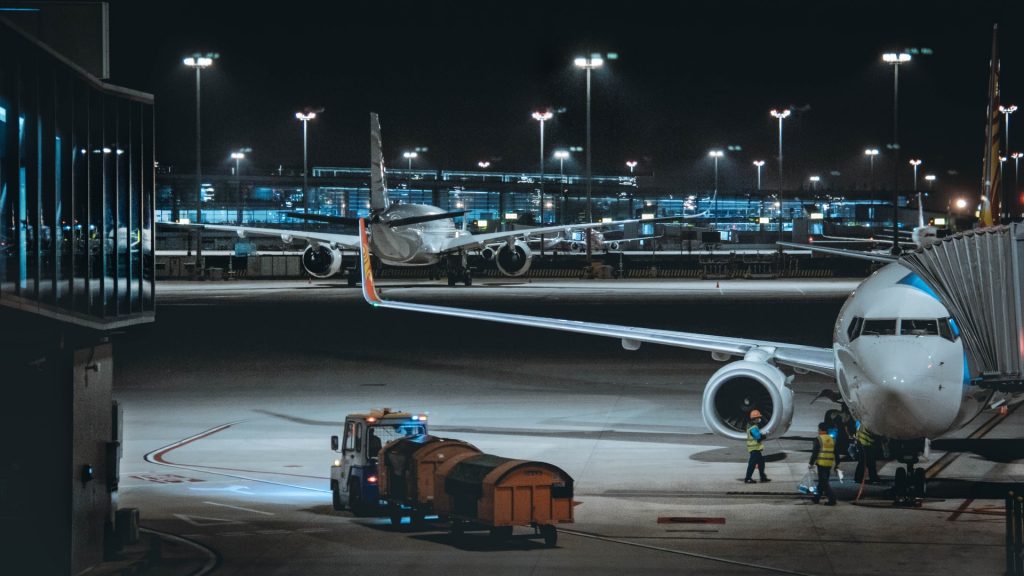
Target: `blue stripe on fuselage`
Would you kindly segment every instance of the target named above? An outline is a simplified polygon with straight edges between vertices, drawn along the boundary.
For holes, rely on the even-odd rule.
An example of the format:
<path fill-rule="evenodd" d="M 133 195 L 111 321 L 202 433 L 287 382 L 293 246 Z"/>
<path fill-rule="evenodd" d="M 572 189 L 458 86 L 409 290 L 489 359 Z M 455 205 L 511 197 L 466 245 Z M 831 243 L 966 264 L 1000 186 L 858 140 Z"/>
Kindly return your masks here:
<path fill-rule="evenodd" d="M 897 283 L 916 288 L 924 292 L 936 300 L 939 301 L 938 297 L 934 290 L 918 275 L 915 273 L 911 272 Z"/>

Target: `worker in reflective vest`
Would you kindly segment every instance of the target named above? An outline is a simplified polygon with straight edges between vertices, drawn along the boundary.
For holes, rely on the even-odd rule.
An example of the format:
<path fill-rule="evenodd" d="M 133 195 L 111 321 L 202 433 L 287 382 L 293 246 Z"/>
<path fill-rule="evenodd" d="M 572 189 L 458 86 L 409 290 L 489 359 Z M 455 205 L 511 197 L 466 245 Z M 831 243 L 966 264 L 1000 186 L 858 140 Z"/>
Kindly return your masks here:
<path fill-rule="evenodd" d="M 816 467 L 818 478 L 817 491 L 813 498 L 813 503 L 818 503 L 823 493 L 827 496 L 826 505 L 833 506 L 836 502 L 836 498 L 829 481 L 832 470 L 837 468 L 839 460 L 837 452 L 837 444 L 828 432 L 828 426 L 824 421 L 818 424 L 818 435 L 815 439 L 809 465 L 812 470 Z"/>
<path fill-rule="evenodd" d="M 860 455 L 855 472 L 855 481 L 859 483 L 863 480 L 865 469 L 866 467 L 868 474 L 868 483 L 875 484 L 881 482 L 878 476 L 877 470 L 875 446 L 875 438 L 866 428 L 862 422 L 857 431 L 856 440 L 860 449 Z"/>
<path fill-rule="evenodd" d="M 762 421 L 762 416 L 759 410 L 751 410 L 750 419 L 746 432 L 746 445 L 748 452 L 748 463 L 744 481 L 745 483 L 750 484 L 755 483 L 752 477 L 755 467 L 758 469 L 761 482 L 771 482 L 765 473 L 765 461 L 763 455 L 763 441 L 766 435 L 760 431 L 760 425 Z"/>

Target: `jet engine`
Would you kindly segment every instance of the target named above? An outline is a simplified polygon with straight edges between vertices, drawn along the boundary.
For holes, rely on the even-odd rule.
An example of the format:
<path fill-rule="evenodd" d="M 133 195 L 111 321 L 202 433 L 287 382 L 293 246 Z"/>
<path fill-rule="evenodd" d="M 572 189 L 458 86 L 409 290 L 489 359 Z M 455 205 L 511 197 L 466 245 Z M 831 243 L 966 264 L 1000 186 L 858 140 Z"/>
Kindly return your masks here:
<path fill-rule="evenodd" d="M 480 252 L 480 256 L 487 261 L 491 261 L 495 258 L 497 251 L 495 248 L 489 246 L 483 248 Z"/>
<path fill-rule="evenodd" d="M 302 264 L 306 271 L 312 276 L 318 278 L 327 278 L 333 276 L 341 269 L 342 263 L 342 254 L 339 249 L 320 244 L 307 246 L 302 256 Z"/>
<path fill-rule="evenodd" d="M 493 258 L 498 268 L 504 275 L 509 276 L 516 277 L 524 275 L 530 268 L 532 261 L 532 252 L 527 243 L 517 239 L 511 247 L 508 243 L 501 244 Z"/>
<path fill-rule="evenodd" d="M 764 433 L 779 437 L 787 431 L 791 423 L 794 409 L 793 393 L 787 386 L 787 377 L 779 368 L 764 361 L 744 359 L 727 364 L 717 371 L 709 380 L 703 395 L 702 414 L 707 427 L 716 434 L 735 439 L 745 439 L 750 410 L 758 409 L 764 418 L 761 429 Z"/>

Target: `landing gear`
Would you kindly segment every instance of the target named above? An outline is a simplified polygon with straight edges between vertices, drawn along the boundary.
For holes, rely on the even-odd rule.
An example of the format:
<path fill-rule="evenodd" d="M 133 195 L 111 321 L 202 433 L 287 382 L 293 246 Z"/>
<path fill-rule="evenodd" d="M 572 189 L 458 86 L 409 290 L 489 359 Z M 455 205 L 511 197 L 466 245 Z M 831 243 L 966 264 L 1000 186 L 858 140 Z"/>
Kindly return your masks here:
<path fill-rule="evenodd" d="M 446 263 L 447 281 L 449 286 L 453 286 L 460 281 L 466 286 L 472 286 L 472 274 L 471 270 L 468 266 L 468 260 L 464 251 L 457 254 L 452 254 L 448 256 Z"/>
<path fill-rule="evenodd" d="M 925 470 L 915 466 L 919 461 L 919 456 L 924 450 L 924 440 L 910 441 L 890 442 L 890 448 L 898 462 L 906 466 L 896 470 L 892 492 L 895 506 L 919 506 L 926 493 L 926 483 Z"/>

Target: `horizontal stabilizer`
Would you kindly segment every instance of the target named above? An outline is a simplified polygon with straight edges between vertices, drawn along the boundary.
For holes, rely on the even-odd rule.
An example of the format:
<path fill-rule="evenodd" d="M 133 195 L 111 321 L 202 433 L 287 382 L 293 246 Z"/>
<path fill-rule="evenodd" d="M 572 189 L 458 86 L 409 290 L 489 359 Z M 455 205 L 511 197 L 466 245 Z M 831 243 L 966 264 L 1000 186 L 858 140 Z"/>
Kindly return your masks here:
<path fill-rule="evenodd" d="M 389 227 L 404 226 L 422 223 L 431 221 L 454 218 L 465 215 L 467 211 L 457 211 L 409 217 L 391 220 L 386 222 Z"/>
<path fill-rule="evenodd" d="M 285 216 L 296 218 L 301 220 L 312 221 L 336 224 L 353 225 L 358 225 L 359 218 L 328 215 L 310 213 L 294 212 L 286 212 Z"/>

